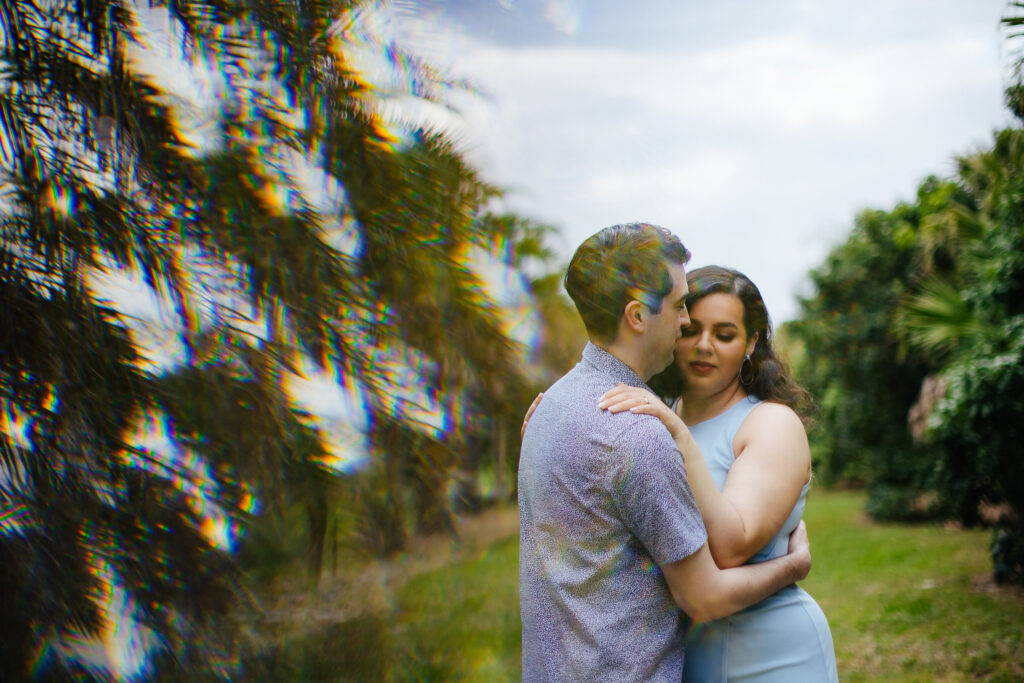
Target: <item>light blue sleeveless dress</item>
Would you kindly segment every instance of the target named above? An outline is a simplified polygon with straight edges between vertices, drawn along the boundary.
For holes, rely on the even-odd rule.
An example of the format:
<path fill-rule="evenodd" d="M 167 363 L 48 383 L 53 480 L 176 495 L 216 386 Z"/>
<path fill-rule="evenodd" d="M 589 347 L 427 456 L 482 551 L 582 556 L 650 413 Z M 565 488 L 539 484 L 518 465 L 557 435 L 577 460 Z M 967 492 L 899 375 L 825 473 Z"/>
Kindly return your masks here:
<path fill-rule="evenodd" d="M 694 683 L 754 681 L 758 683 L 808 683 L 838 681 L 832 636 L 825 615 L 812 597 L 794 583 L 764 600 L 730 617 L 710 622 L 689 625 L 686 636 L 683 681 Z M 753 409 L 763 401 L 748 396 L 717 416 L 689 428 L 719 489 L 723 488 L 728 472 L 734 461 L 733 440 L 741 424 Z M 776 536 L 747 563 L 761 562 L 787 554 L 790 535 L 801 519 L 809 483 L 803 487 L 795 507 Z"/>

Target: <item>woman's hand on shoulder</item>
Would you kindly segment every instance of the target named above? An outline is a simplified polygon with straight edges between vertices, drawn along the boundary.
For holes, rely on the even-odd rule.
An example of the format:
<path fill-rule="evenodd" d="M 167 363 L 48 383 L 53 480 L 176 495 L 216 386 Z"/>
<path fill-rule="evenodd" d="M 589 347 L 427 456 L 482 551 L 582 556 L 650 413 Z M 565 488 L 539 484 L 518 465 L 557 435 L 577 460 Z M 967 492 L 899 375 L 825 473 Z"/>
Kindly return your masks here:
<path fill-rule="evenodd" d="M 614 414 L 628 410 L 636 414 L 646 414 L 655 416 L 665 425 L 673 439 L 688 431 L 685 424 L 672 408 L 651 392 L 645 389 L 621 384 L 603 394 L 599 399 L 598 407 Z"/>

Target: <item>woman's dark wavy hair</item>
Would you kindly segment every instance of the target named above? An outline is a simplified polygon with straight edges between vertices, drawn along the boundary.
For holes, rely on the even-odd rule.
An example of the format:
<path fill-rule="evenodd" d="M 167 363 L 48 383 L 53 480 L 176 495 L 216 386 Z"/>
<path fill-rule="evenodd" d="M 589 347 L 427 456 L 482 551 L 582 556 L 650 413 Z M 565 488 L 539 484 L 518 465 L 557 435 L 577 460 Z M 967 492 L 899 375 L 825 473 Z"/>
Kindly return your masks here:
<path fill-rule="evenodd" d="M 790 407 L 807 423 L 814 411 L 814 405 L 809 393 L 796 382 L 785 365 L 777 356 L 773 348 L 774 336 L 770 318 L 759 290 L 749 278 L 739 271 L 719 266 L 706 266 L 687 273 L 688 294 L 685 302 L 690 309 L 704 297 L 718 292 L 737 296 L 743 305 L 745 326 L 748 340 L 755 332 L 759 335 L 751 357 L 754 379 L 749 385 L 743 385 L 747 392 L 763 400 L 781 403 Z M 685 387 L 682 375 L 674 363 L 653 378 L 648 384 L 654 392 L 666 399 L 676 399 L 681 395 Z"/>

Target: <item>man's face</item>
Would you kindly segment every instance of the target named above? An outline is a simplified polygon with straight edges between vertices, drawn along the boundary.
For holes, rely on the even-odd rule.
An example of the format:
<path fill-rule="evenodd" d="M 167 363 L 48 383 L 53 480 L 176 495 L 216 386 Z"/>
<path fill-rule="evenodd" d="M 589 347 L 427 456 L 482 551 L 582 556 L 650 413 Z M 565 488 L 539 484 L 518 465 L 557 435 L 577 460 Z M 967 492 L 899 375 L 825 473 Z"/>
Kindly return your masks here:
<path fill-rule="evenodd" d="M 650 321 L 646 333 L 649 376 L 658 373 L 673 362 L 676 342 L 681 337 L 681 328 L 689 324 L 689 317 L 684 298 L 688 292 L 684 266 L 680 264 L 668 264 L 673 281 L 673 289 L 661 301 L 660 311 L 653 313 L 647 312 Z"/>

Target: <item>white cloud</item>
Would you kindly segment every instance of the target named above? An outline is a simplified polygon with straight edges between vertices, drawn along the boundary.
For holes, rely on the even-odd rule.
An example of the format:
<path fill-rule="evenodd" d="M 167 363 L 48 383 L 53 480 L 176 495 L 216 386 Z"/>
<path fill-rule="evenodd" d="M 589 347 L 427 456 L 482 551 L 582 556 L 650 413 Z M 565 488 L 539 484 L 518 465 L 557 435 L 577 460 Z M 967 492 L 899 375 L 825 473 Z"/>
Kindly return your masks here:
<path fill-rule="evenodd" d="M 842 3 L 798 3 L 781 9 L 760 31 L 748 24 L 771 14 L 755 3 L 746 3 L 746 23 L 725 21 L 711 9 L 660 3 L 645 19 L 681 28 L 675 41 L 653 23 L 646 35 L 630 23 L 633 15 L 622 14 L 622 40 L 588 38 L 585 20 L 578 39 L 540 44 L 485 43 L 480 36 L 466 36 L 434 15 L 428 29 L 446 48 L 430 55 L 481 85 L 491 99 L 457 98 L 464 121 L 460 133 L 469 154 L 488 179 L 512 190 L 507 206 L 564 229 L 569 250 L 602 226 L 637 219 L 662 223 L 679 233 L 694 252 L 695 262 L 734 265 L 756 277 L 778 321 L 795 316 L 794 292 L 804 286 L 805 276 L 852 225 L 855 212 L 869 206 L 887 208 L 900 199 L 910 199 L 925 174 L 951 172 L 951 158 L 987 143 L 991 131 L 1009 121 L 1002 105 L 1003 51 L 997 28 L 1000 3 L 952 0 L 938 5 L 869 3 L 853 12 Z"/>
<path fill-rule="evenodd" d="M 595 170 L 584 182 L 584 193 L 603 203 L 619 203 L 638 200 L 659 204 L 670 202 L 680 205 L 685 204 L 691 212 L 703 213 L 712 209 L 717 197 L 738 181 L 743 161 L 742 155 L 730 150 L 705 148 L 688 157 L 667 161 L 664 165 L 635 168 L 612 166 Z"/>

